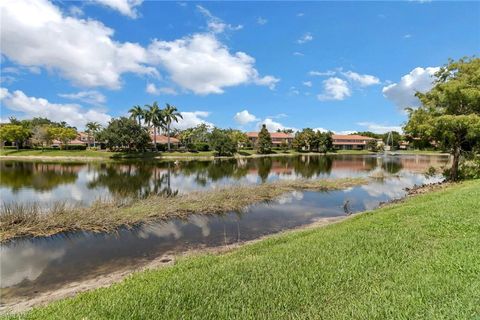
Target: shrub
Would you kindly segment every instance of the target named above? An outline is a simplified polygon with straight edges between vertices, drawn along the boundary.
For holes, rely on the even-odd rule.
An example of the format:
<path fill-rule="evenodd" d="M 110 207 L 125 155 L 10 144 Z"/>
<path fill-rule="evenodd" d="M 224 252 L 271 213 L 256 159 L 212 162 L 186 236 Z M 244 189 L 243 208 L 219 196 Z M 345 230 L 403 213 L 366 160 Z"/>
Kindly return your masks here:
<path fill-rule="evenodd" d="M 85 145 L 66 145 L 64 149 L 67 150 L 86 150 L 87 148 L 87 146 Z"/>
<path fill-rule="evenodd" d="M 195 144 L 195 147 L 197 151 L 209 151 L 210 149 L 210 147 L 208 143 L 200 142 L 202 143 L 199 143 Z"/>

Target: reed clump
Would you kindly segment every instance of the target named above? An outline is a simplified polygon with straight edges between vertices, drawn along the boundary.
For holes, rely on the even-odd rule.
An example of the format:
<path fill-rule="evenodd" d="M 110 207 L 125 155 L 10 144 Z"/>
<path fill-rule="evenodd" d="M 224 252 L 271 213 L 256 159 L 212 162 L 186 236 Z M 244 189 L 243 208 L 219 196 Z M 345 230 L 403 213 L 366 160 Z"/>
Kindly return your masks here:
<path fill-rule="evenodd" d="M 105 199 L 97 201 L 89 207 L 68 206 L 64 203 L 56 203 L 47 210 L 42 210 L 38 204 L 4 204 L 0 212 L 0 241 L 3 242 L 14 238 L 28 236 L 48 236 L 62 232 L 83 230 L 96 232 L 111 231 L 123 226 L 130 227 L 157 219 L 164 219 L 185 218 L 192 214 L 218 214 L 240 210 L 251 205 L 275 199 L 285 193 L 297 190 L 315 190 L 319 191 L 338 190 L 366 183 L 367 179 L 363 178 L 347 178 L 345 179 L 299 180 L 281 181 L 256 185 L 243 185 L 173 196 L 165 194 L 154 194 L 143 199 L 133 198 L 119 198 Z"/>

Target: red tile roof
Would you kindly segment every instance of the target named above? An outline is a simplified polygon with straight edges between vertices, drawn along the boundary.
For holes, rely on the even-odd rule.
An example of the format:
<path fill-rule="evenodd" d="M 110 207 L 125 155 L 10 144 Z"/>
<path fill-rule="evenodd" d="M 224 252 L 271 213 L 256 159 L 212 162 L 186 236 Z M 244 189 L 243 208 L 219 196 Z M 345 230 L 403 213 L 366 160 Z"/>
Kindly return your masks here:
<path fill-rule="evenodd" d="M 167 144 L 168 142 L 168 137 L 164 135 L 158 135 L 157 133 L 156 138 L 156 142 L 160 144 Z M 180 143 L 180 140 L 174 137 L 170 137 L 170 143 L 172 144 L 176 144 Z M 154 141 L 154 135 L 152 134 L 150 134 L 152 142 Z"/>
<path fill-rule="evenodd" d="M 341 135 L 333 134 L 332 137 L 332 139 L 343 140 L 370 140 L 375 139 L 370 137 L 358 135 L 352 134 L 354 135 Z"/>

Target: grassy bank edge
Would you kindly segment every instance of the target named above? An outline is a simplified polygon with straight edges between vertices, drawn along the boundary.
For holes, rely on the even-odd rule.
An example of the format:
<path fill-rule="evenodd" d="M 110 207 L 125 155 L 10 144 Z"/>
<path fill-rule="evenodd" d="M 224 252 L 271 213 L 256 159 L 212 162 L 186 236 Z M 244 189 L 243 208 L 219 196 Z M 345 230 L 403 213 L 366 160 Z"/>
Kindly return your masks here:
<path fill-rule="evenodd" d="M 306 230 L 292 230 L 269 236 L 265 239 L 253 242 L 241 247 L 214 255 L 210 254 L 195 254 L 182 257 L 176 261 L 174 265 L 154 270 L 138 272 L 129 277 L 125 280 L 108 288 L 94 290 L 86 293 L 82 293 L 75 297 L 55 302 L 46 306 L 40 307 L 26 313 L 12 316 L 5 318 L 12 319 L 40 319 L 55 318 L 59 316 L 58 311 L 65 315 L 75 316 L 79 316 L 78 312 L 88 314 L 88 311 L 97 311 L 99 316 L 108 314 L 111 316 L 118 315 L 115 309 L 99 311 L 97 307 L 103 308 L 107 307 L 104 300 L 115 301 L 126 299 L 128 303 L 132 302 L 136 297 L 140 298 L 142 292 L 136 292 L 128 287 L 138 287 L 138 284 L 143 284 L 149 287 L 162 286 L 162 282 L 167 282 L 170 277 L 174 281 L 186 276 L 192 281 L 195 277 L 187 276 L 197 268 L 206 268 L 215 271 L 209 271 L 206 273 L 215 273 L 220 276 L 212 263 L 217 263 L 223 266 L 228 264 L 226 260 L 250 259 L 264 255 L 277 255 L 282 252 L 286 253 L 291 251 L 295 255 L 297 251 L 293 251 L 289 250 L 288 246 L 293 245 L 293 242 L 304 242 L 309 240 L 313 236 L 317 235 L 329 238 L 334 229 L 343 229 L 352 230 L 352 225 L 357 224 L 365 220 L 373 221 L 380 219 L 370 228 L 375 228 L 382 227 L 390 219 L 397 220 L 401 218 L 408 220 L 404 223 L 408 225 L 414 222 L 418 222 L 421 217 L 417 217 L 408 211 L 420 208 L 424 211 L 429 209 L 429 202 L 447 196 L 447 206 L 442 210 L 448 212 L 451 199 L 462 195 L 471 188 L 476 188 L 474 194 L 479 194 L 480 190 L 480 180 L 453 184 L 441 188 L 432 192 L 421 194 L 412 198 L 408 198 L 401 202 L 397 202 L 375 210 L 367 211 L 336 223 L 316 228 L 309 228 Z M 379 295 L 378 288 L 376 287 L 369 291 L 374 291 L 375 299 L 370 299 L 374 306 L 376 300 L 379 302 L 380 306 L 385 306 L 386 313 L 382 313 L 371 306 L 366 306 L 360 310 L 355 308 L 356 299 L 360 300 L 364 297 L 360 295 L 352 297 L 347 297 L 344 305 L 340 302 L 345 311 L 334 308 L 327 308 L 327 313 L 323 314 L 328 318 L 351 318 L 353 314 L 374 317 L 384 318 L 386 315 L 410 318 L 421 318 L 426 316 L 433 317 L 441 315 L 450 318 L 456 318 L 461 319 L 474 318 L 480 314 L 479 304 L 474 301 L 480 302 L 479 295 L 470 295 L 469 313 L 458 314 L 465 310 L 466 305 L 460 305 L 453 311 L 452 304 L 442 306 L 443 300 L 434 299 L 432 302 L 438 305 L 430 305 L 430 309 L 426 310 L 411 310 L 417 307 L 408 304 L 390 305 L 384 301 L 385 297 Z M 429 302 L 428 296 L 421 298 L 417 295 L 407 291 L 407 296 L 403 298 L 400 290 L 405 290 L 403 282 L 396 293 L 393 287 L 387 293 L 387 298 L 393 298 L 398 297 L 425 304 Z M 438 273 L 443 272 L 448 274 L 452 270 L 439 270 L 440 265 L 436 264 L 430 270 L 424 270 L 430 272 L 427 277 L 424 272 L 423 274 L 418 273 L 419 279 L 425 279 L 427 284 L 433 280 L 431 272 Z M 429 231 L 433 232 L 442 227 L 448 227 L 450 222 L 444 222 L 439 226 L 427 221 L 423 222 Z M 454 293 L 450 291 L 440 291 L 440 294 L 447 293 L 447 301 L 453 301 L 454 306 L 456 302 L 457 296 L 450 296 Z M 308 318 L 305 308 L 301 308 L 299 313 L 295 314 L 298 318 L 302 318 L 301 315 Z M 432 212 L 421 212 L 421 215 L 439 215 L 433 207 Z M 315 304 L 326 304 L 333 302 L 329 300 L 322 299 L 315 302 Z M 420 288 L 422 284 L 413 282 L 412 290 Z M 192 318 L 193 313 L 189 315 L 185 311 L 179 311 L 187 318 Z M 264 307 L 257 310 L 264 315 L 268 308 Z M 438 253 L 434 254 L 430 252 L 429 257 L 434 258 L 442 255 Z M 178 294 L 183 290 L 182 284 L 177 284 Z M 447 231 L 446 240 L 450 241 L 452 234 Z M 468 269 L 462 266 L 462 278 Z M 260 263 L 257 258 L 249 262 L 254 264 Z M 400 310 L 405 311 L 408 315 L 396 313 L 395 312 Z M 337 299 L 344 301 L 341 294 L 336 296 Z M 152 290 L 147 290 L 145 294 L 153 294 Z M 478 290 L 480 284 L 477 277 L 476 281 Z M 478 216 L 476 221 L 470 219 L 472 224 L 475 221 L 478 226 Z M 463 225 L 467 221 L 460 221 L 458 225 Z M 454 276 L 448 284 L 453 281 L 458 281 Z M 124 309 L 122 305 L 117 303 L 118 308 Z M 440 288 L 430 288 L 434 291 L 438 291 Z M 429 251 L 439 249 L 434 246 Z M 470 287 L 475 288 L 475 284 L 470 283 Z M 431 238 L 432 234 L 428 234 L 426 239 Z M 275 309 L 271 309 L 272 312 L 279 312 Z M 454 254 L 447 250 L 446 254 Z M 371 312 L 371 314 L 365 314 L 361 312 Z M 408 238 L 409 234 L 405 234 L 404 237 Z M 279 292 L 280 297 L 285 294 Z M 308 303 L 305 307 L 312 307 Z M 404 271 L 401 265 L 399 270 Z M 241 290 L 241 287 L 236 287 L 237 290 Z M 341 282 L 337 285 L 343 287 Z M 219 282 L 211 278 L 213 282 Z M 197 309 L 197 311 L 203 311 L 203 309 Z M 138 312 L 138 310 L 132 310 L 132 312 Z M 103 301 L 98 303 L 99 298 Z M 188 291 L 191 288 L 184 288 Z M 464 238 L 466 242 L 469 238 Z M 367 301 L 370 296 L 366 296 Z M 209 310 L 213 310 L 210 305 Z M 290 261 L 293 257 L 286 260 Z M 462 237 L 467 236 L 464 233 Z M 350 284 L 347 283 L 347 289 Z M 205 300 L 209 297 L 203 297 Z M 95 314 L 89 314 L 90 317 Z M 387 288 L 390 286 L 386 283 Z M 111 304 L 115 305 L 116 301 Z M 450 312 L 449 316 L 445 315 Z M 332 314 L 337 316 L 331 317 Z M 473 224 L 470 228 L 474 228 Z M 392 251 L 391 247 L 388 251 Z M 344 266 L 348 269 L 348 265 Z"/>
<path fill-rule="evenodd" d="M 41 212 L 35 207 L 18 205 L 11 207 L 4 207 L 4 211 L 0 216 L 0 243 L 20 237 L 40 237 L 49 236 L 64 232 L 77 231 L 110 232 L 122 227 L 133 227 L 156 220 L 179 219 L 184 219 L 191 215 L 196 214 L 212 215 L 242 210 L 249 206 L 274 199 L 286 193 L 296 190 L 305 190 L 326 191 L 343 189 L 366 183 L 369 179 L 363 178 L 345 178 L 341 179 L 295 180 L 280 181 L 255 185 L 243 185 L 227 187 L 205 191 L 194 192 L 174 197 L 159 195 L 153 195 L 145 199 L 132 199 L 128 201 L 118 199 L 113 201 L 95 203 L 91 207 L 81 208 L 74 208 L 59 205 L 54 207 L 47 213 Z"/>
<path fill-rule="evenodd" d="M 176 160 L 215 159 L 249 158 L 262 157 L 277 157 L 307 155 L 323 155 L 319 153 L 301 152 L 290 150 L 287 152 L 276 151 L 270 154 L 258 154 L 252 150 L 245 150 L 238 153 L 233 156 L 216 156 L 213 151 L 191 153 L 193 152 L 167 152 L 127 153 L 103 151 L 77 150 L 22 150 L 0 149 L 0 160 L 55 160 L 76 161 L 80 160 L 85 161 L 101 161 L 118 160 L 135 159 Z M 372 152 L 363 150 L 339 150 L 336 152 L 329 152 L 328 155 L 360 155 L 377 154 Z M 408 155 L 443 155 L 444 153 L 433 151 L 400 151 L 396 153 Z"/>

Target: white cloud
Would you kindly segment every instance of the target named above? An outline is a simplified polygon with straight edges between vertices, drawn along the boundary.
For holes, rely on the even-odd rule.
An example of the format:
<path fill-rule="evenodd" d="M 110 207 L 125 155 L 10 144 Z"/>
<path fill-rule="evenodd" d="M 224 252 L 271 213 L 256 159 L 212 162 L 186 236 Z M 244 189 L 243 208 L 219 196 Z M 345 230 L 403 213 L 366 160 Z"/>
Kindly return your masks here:
<path fill-rule="evenodd" d="M 297 56 L 304 56 L 304 54 L 300 52 L 297 51 L 292 53 L 294 54 L 292 55 Z"/>
<path fill-rule="evenodd" d="M 16 63 L 26 66 L 42 67 L 48 70 L 58 71 L 61 75 L 79 85 L 88 87 L 101 86 L 118 89 L 121 85 L 121 75 L 128 72 L 132 73 L 156 75 L 157 71 L 153 68 L 145 65 L 147 61 L 147 54 L 144 48 L 137 44 L 126 42 L 122 43 L 112 40 L 114 31 L 98 21 L 91 19 L 87 20 L 64 16 L 59 8 L 46 0 L 31 1 L 27 0 L 5 0 L 0 2 L 0 9 L 2 14 L 0 35 L 2 39 L 1 53 Z"/>
<path fill-rule="evenodd" d="M 244 110 L 240 112 L 235 113 L 234 119 L 238 124 L 243 125 L 260 120 L 254 115 L 248 112 L 248 110 Z"/>
<path fill-rule="evenodd" d="M 322 101 L 331 100 L 342 100 L 351 95 L 351 92 L 347 82 L 344 80 L 336 77 L 332 77 L 323 81 L 323 93 L 319 94 L 317 98 Z"/>
<path fill-rule="evenodd" d="M 303 85 L 308 87 L 312 87 L 312 82 L 310 81 L 305 81 L 304 83 L 303 81 Z"/>
<path fill-rule="evenodd" d="M 233 30 L 233 31 L 242 29 L 244 27 L 241 25 L 233 26 L 233 25 L 225 23 L 224 21 L 217 17 L 212 14 L 209 10 L 204 7 L 200 5 L 197 5 L 197 7 L 198 11 L 204 15 L 207 19 L 207 27 L 210 32 L 215 33 L 222 33 L 226 30 Z"/>
<path fill-rule="evenodd" d="M 417 97 L 415 97 L 415 93 L 418 91 L 423 93 L 429 91 L 433 86 L 434 74 L 440 69 L 437 67 L 431 67 L 425 68 L 417 67 L 408 74 L 403 76 L 399 82 L 383 87 L 382 91 L 384 96 L 385 97 L 390 100 L 400 108 L 403 109 L 407 107 L 417 107 L 421 104 Z"/>
<path fill-rule="evenodd" d="M 347 135 L 354 134 L 358 131 L 347 130 L 344 130 L 340 131 L 334 131 L 335 134 L 342 135 Z"/>
<path fill-rule="evenodd" d="M 289 94 L 292 95 L 299 95 L 300 93 L 300 91 L 295 87 L 293 86 L 289 88 Z"/>
<path fill-rule="evenodd" d="M 148 83 L 145 90 L 146 92 L 151 94 L 154 95 L 158 95 L 162 94 L 169 95 L 177 95 L 177 93 L 175 89 L 170 87 L 159 87 L 161 88 L 156 87 L 156 85 L 152 83 Z"/>
<path fill-rule="evenodd" d="M 313 37 L 311 33 L 308 32 L 306 33 L 297 40 L 297 43 L 302 44 L 304 44 L 305 43 L 313 40 Z"/>
<path fill-rule="evenodd" d="M 176 122 L 172 123 L 172 127 L 175 128 L 182 130 L 189 128 L 194 127 L 200 124 L 204 123 L 208 125 L 213 127 L 213 124 L 205 120 L 210 114 L 209 112 L 203 111 L 195 111 L 191 112 L 181 112 L 183 119 L 178 118 L 179 122 L 177 124 Z"/>
<path fill-rule="evenodd" d="M 359 85 L 363 87 L 379 84 L 380 82 L 379 78 L 376 77 L 372 75 L 364 74 L 363 75 L 352 71 L 348 71 L 343 73 L 344 76 L 350 80 L 351 80 L 359 84 Z"/>
<path fill-rule="evenodd" d="M 74 100 L 78 100 L 89 104 L 96 105 L 101 105 L 105 103 L 106 101 L 106 97 L 102 94 L 100 92 L 93 90 L 89 90 L 91 91 L 81 91 L 77 93 L 63 94 L 57 94 L 61 97 Z"/>
<path fill-rule="evenodd" d="M 336 74 L 336 72 L 334 71 L 329 70 L 324 72 L 312 70 L 311 72 L 310 70 L 308 74 L 311 76 L 332 76 Z"/>
<path fill-rule="evenodd" d="M 298 129 L 296 128 L 284 126 L 284 125 L 280 123 L 275 121 L 272 119 L 267 117 L 264 120 L 257 123 L 257 128 L 259 129 L 265 124 L 269 132 L 275 132 L 278 130 L 288 129 L 292 129 L 294 131 L 298 131 Z"/>
<path fill-rule="evenodd" d="M 136 9 L 136 7 L 140 6 L 142 4 L 143 0 L 91 0 L 94 2 L 98 3 L 111 9 L 115 10 L 119 12 L 123 15 L 127 16 L 131 18 L 136 18 L 138 17 L 138 13 Z"/>
<path fill-rule="evenodd" d="M 279 80 L 272 76 L 268 76 L 260 77 L 258 72 L 254 67 L 255 59 L 243 52 L 238 52 L 231 54 L 226 46 L 219 42 L 215 36 L 211 34 L 195 34 L 195 35 L 172 41 L 161 41 L 157 40 L 153 41 L 149 48 L 152 61 L 163 65 L 165 69 L 169 72 L 173 81 L 177 84 L 184 88 L 192 91 L 197 94 L 224 93 L 223 88 L 248 83 L 254 83 L 258 85 L 265 85 L 272 89 Z"/>
<path fill-rule="evenodd" d="M 64 121 L 78 128 L 83 128 L 86 123 L 91 121 L 95 121 L 105 125 L 110 121 L 111 116 L 103 112 L 93 109 L 84 110 L 79 104 L 58 104 L 52 103 L 47 100 L 42 98 L 30 97 L 26 95 L 22 91 L 18 90 L 11 92 L 5 88 L 0 88 L 0 98 L 2 105 L 13 111 L 24 113 L 24 117 L 32 118 L 33 117 L 45 117 L 58 122 Z"/>
<path fill-rule="evenodd" d="M 376 133 L 385 133 L 391 131 L 403 132 L 402 131 L 402 127 L 400 126 L 390 126 L 376 123 L 372 122 L 358 122 L 360 123 L 356 123 L 361 126 L 366 127 L 367 130 Z"/>
<path fill-rule="evenodd" d="M 258 17 L 257 20 L 257 24 L 261 25 L 265 25 L 268 21 L 267 19 L 260 17 Z"/>
<path fill-rule="evenodd" d="M 75 17 L 80 17 L 84 15 L 83 9 L 77 6 L 70 6 L 69 9 L 70 16 L 71 15 Z"/>
<path fill-rule="evenodd" d="M 413 37 L 412 36 L 411 34 L 410 34 L 406 34 L 402 37 L 406 39 Z"/>
<path fill-rule="evenodd" d="M 296 16 L 299 17 L 303 17 L 305 14 L 301 12 L 299 14 L 298 12 Z"/>

